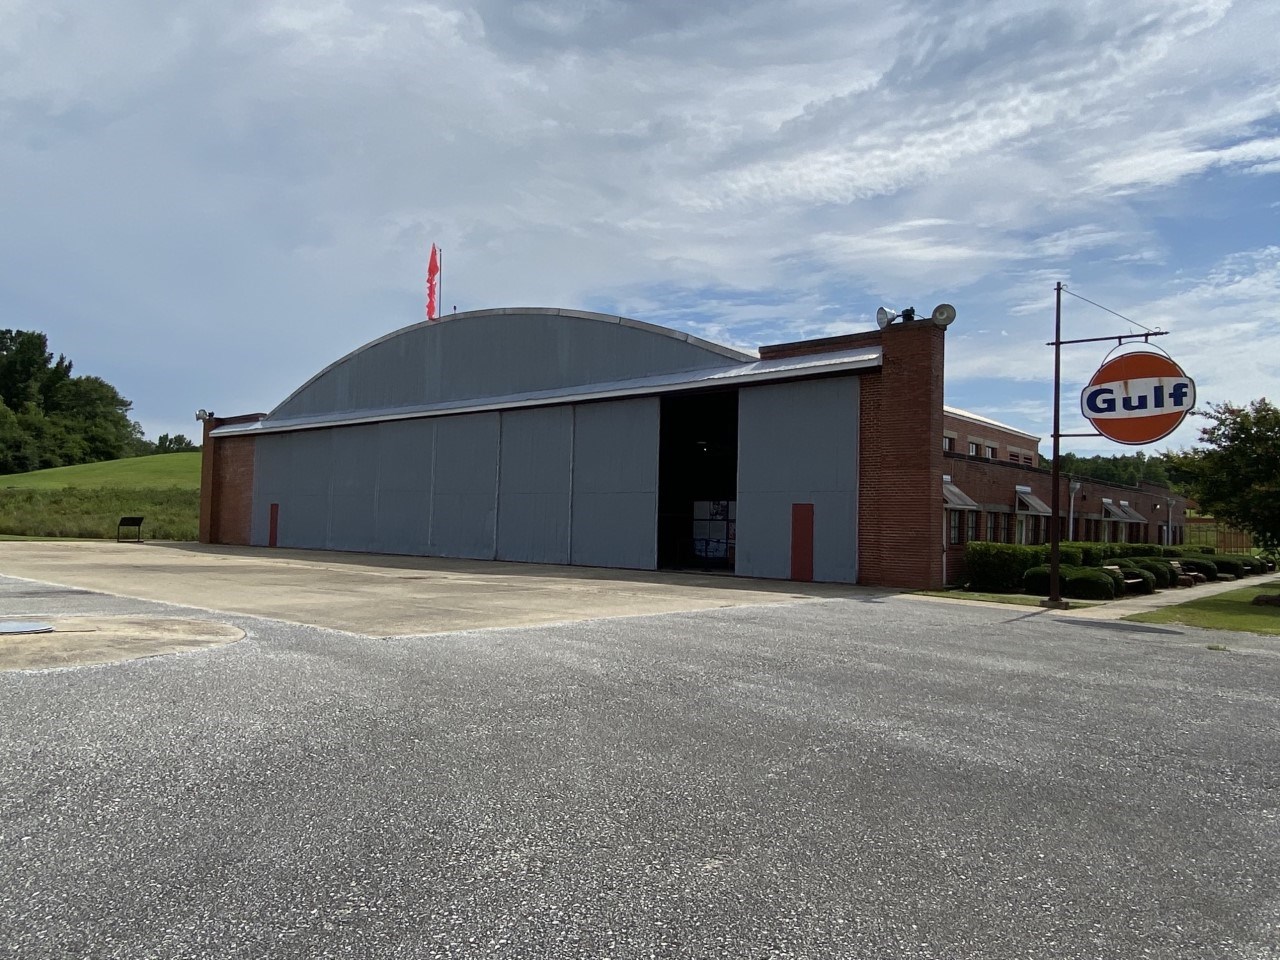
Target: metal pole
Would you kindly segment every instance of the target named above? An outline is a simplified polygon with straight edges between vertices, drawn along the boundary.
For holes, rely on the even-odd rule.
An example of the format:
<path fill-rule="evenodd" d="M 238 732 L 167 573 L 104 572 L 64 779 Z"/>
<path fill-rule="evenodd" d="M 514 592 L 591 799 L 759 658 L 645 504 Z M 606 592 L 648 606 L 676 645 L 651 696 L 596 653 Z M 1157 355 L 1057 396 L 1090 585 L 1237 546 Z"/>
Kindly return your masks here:
<path fill-rule="evenodd" d="M 1053 604 L 1061 604 L 1060 577 L 1060 432 L 1060 366 L 1062 283 L 1058 282 L 1055 288 L 1056 297 L 1054 347 L 1054 393 L 1051 479 L 1052 483 L 1049 602 Z"/>

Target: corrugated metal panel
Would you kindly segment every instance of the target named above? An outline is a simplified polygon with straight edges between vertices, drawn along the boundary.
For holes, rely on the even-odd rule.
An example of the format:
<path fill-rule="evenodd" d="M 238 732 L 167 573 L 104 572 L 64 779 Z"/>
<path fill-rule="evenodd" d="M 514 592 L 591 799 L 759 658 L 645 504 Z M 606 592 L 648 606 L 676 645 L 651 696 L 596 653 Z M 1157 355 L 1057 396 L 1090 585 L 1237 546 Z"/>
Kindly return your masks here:
<path fill-rule="evenodd" d="M 312 379 L 271 413 L 269 420 L 368 409 L 382 409 L 634 378 L 654 374 L 738 364 L 751 357 L 653 326 L 582 313 L 530 310 L 481 312 L 410 327 L 360 348 Z"/>
<path fill-rule="evenodd" d="M 857 514 L 859 411 L 859 384 L 855 377 L 838 378 L 746 388 L 739 392 L 739 480 L 737 510 L 736 571 L 741 575 L 786 579 L 790 577 L 791 509 L 793 503 L 814 504 L 813 576 L 820 581 L 855 582 L 857 574 Z"/>
<path fill-rule="evenodd" d="M 572 563 L 576 564 L 649 569 L 657 566 L 658 451 L 659 445 L 660 403 L 655 397 L 575 406 L 574 416 Z"/>
<path fill-rule="evenodd" d="M 563 564 L 569 562 L 570 491 L 573 420 L 572 408 L 567 406 L 508 412 L 501 415 L 501 444 L 497 557 L 506 560 Z"/>
<path fill-rule="evenodd" d="M 428 553 L 433 453 L 435 437 L 435 421 L 393 421 L 365 428 L 377 431 L 378 480 L 375 510 L 375 549 L 380 552 L 424 555 Z"/>
<path fill-rule="evenodd" d="M 432 493 L 429 554 L 441 556 L 493 559 L 495 551 L 496 502 L 500 419 L 496 412 L 446 418 L 437 421 L 434 462 L 434 481 Z"/>
<path fill-rule="evenodd" d="M 376 503 L 378 484 L 379 439 L 378 427 L 347 427 L 332 431 L 328 467 L 331 474 L 327 547 L 334 550 L 371 551 L 379 548 L 376 539 Z"/>
<path fill-rule="evenodd" d="M 279 503 L 278 545 L 282 547 L 327 548 L 332 471 L 332 429 L 304 433 L 264 436 L 257 441 L 255 457 L 255 487 L 251 538 L 255 544 L 267 544 L 270 503 Z"/>

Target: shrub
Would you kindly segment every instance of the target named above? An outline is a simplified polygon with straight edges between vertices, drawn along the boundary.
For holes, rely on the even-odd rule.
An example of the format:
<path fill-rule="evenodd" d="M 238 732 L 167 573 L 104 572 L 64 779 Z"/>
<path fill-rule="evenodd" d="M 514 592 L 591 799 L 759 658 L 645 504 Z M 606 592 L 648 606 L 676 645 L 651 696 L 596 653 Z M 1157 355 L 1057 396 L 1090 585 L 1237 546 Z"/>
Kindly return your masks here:
<path fill-rule="evenodd" d="M 1238 578 L 1246 576 L 1250 571 L 1248 567 L 1240 558 L 1228 555 L 1216 555 L 1213 562 L 1218 569 L 1219 573 L 1228 574 Z"/>
<path fill-rule="evenodd" d="M 1156 577 L 1152 572 L 1133 565 L 1133 567 L 1124 568 L 1128 574 L 1136 573 L 1142 577 L 1141 583 L 1125 583 L 1125 589 L 1127 593 L 1142 595 L 1154 594 L 1156 587 Z"/>
<path fill-rule="evenodd" d="M 1184 569 L 1203 574 L 1209 581 L 1213 581 L 1217 579 L 1218 571 L 1216 564 L 1208 558 L 1188 556 L 1181 559 L 1181 564 Z"/>
<path fill-rule="evenodd" d="M 1047 597 L 1050 592 L 1050 567 L 1046 564 L 1028 569 L 1024 574 L 1023 583 L 1024 589 L 1027 594 Z M 1060 581 L 1060 589 L 1064 586 L 1069 573 L 1078 568 L 1060 563 L 1059 573 Z"/>
<path fill-rule="evenodd" d="M 1071 575 L 1067 577 L 1063 593 L 1071 598 L 1098 600 L 1110 600 L 1116 597 L 1116 589 L 1113 579 L 1107 572 L 1099 568 L 1082 567 L 1073 569 Z"/>
<path fill-rule="evenodd" d="M 1083 561 L 1082 552 L 1078 544 L 1073 544 L 1059 543 L 1059 551 L 1060 565 L 1083 566 Z M 1046 549 L 1046 558 L 1049 552 Z"/>
<path fill-rule="evenodd" d="M 1158 545 L 1142 543 L 1130 543 L 1126 544 L 1117 544 L 1123 551 L 1118 555 L 1132 558 L 1143 557 L 1160 557 L 1162 548 Z"/>
<path fill-rule="evenodd" d="M 1173 586 L 1175 582 L 1175 576 L 1172 566 L 1166 561 L 1148 557 L 1142 557 L 1134 561 L 1139 567 L 1152 573 L 1155 578 L 1157 589 L 1164 589 Z"/>
<path fill-rule="evenodd" d="M 1264 563 L 1257 557 L 1245 554 L 1217 555 L 1214 560 L 1221 570 L 1224 560 L 1229 560 L 1240 565 L 1243 570 L 1243 575 L 1249 575 L 1266 572 Z M 1229 570 L 1226 572 L 1235 572 Z"/>
<path fill-rule="evenodd" d="M 1113 588 L 1113 592 L 1115 596 L 1123 595 L 1125 591 L 1124 575 L 1119 569 L 1109 569 L 1105 567 L 1089 568 L 1090 569 L 1096 569 L 1111 581 Z"/>
<path fill-rule="evenodd" d="M 986 541 L 969 541 L 964 554 L 970 590 L 996 592 L 1016 592 L 1023 587 L 1023 576 L 1028 569 L 1044 562 L 1044 548 L 1040 547 L 994 543 Z"/>

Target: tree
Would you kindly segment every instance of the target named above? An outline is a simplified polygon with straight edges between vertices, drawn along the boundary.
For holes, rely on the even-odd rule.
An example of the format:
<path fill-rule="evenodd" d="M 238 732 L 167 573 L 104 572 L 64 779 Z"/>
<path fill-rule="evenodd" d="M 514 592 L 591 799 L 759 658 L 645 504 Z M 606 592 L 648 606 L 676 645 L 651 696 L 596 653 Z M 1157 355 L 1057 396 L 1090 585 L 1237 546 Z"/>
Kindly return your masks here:
<path fill-rule="evenodd" d="M 1134 454 L 1084 457 L 1065 452 L 1061 457 L 1061 468 L 1064 473 L 1105 482 L 1137 486 L 1143 481 L 1161 486 L 1171 486 L 1164 455 L 1148 457 L 1143 451 Z"/>
<path fill-rule="evenodd" d="M 155 453 L 191 452 L 200 450 L 200 447 L 181 434 L 173 435 L 161 434 L 155 444 Z"/>
<path fill-rule="evenodd" d="M 0 473 L 24 472 L 35 469 L 121 458 L 137 452 L 142 428 L 128 417 L 132 405 L 112 385 L 95 376 L 72 376 L 72 363 L 60 354 L 55 362 L 44 334 L 36 331 L 0 330 Z"/>
<path fill-rule="evenodd" d="M 1264 398 L 1241 407 L 1226 403 L 1210 405 L 1208 409 L 1195 411 L 1195 415 L 1209 419 L 1209 425 L 1201 428 L 1199 439 L 1203 447 L 1165 455 L 1170 459 L 1175 475 L 1186 477 L 1193 495 L 1205 512 L 1251 534 L 1258 545 L 1273 549 L 1280 547 L 1280 410 Z"/>

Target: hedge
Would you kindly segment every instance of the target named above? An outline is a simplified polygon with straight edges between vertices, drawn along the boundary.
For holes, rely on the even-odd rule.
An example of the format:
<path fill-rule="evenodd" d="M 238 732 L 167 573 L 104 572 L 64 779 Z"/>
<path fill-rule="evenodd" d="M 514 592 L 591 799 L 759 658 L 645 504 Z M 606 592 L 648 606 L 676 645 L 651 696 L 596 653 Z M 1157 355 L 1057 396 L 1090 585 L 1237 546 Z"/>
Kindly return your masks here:
<path fill-rule="evenodd" d="M 1177 581 L 1171 564 L 1164 560 L 1147 557 L 1140 557 L 1133 561 L 1137 566 L 1152 573 L 1155 578 L 1157 589 L 1171 588 Z"/>
<path fill-rule="evenodd" d="M 1252 567 L 1247 558 L 1231 555 L 1216 555 L 1213 561 L 1220 573 L 1229 574 L 1239 579 L 1252 573 Z"/>
<path fill-rule="evenodd" d="M 1077 599 L 1108 600 L 1114 599 L 1123 588 L 1118 591 L 1107 572 L 1099 568 L 1082 567 L 1075 569 L 1065 582 L 1064 595 Z"/>
<path fill-rule="evenodd" d="M 965 561 L 969 589 L 977 591 L 998 592 L 1016 592 L 1022 589 L 1024 573 L 1029 569 L 1044 562 L 1046 548 L 1037 546 L 1027 546 L 997 543 L 986 541 L 971 541 L 966 544 Z"/>
<path fill-rule="evenodd" d="M 1204 557 L 1183 557 L 1180 562 L 1181 566 L 1185 569 L 1204 574 L 1208 581 L 1216 581 L 1218 574 L 1218 569 L 1215 562 Z"/>
<path fill-rule="evenodd" d="M 1266 573 L 1265 562 L 1258 557 L 1244 554 L 1223 554 L 1214 556 L 1214 561 L 1222 570 L 1224 561 L 1229 561 L 1233 564 L 1239 565 L 1242 569 L 1241 574 L 1232 569 L 1228 569 L 1224 572 L 1234 573 L 1238 576 L 1262 573 Z"/>
<path fill-rule="evenodd" d="M 1060 588 L 1062 596 L 1069 598 L 1107 600 L 1114 599 L 1116 592 L 1111 576 L 1101 569 L 1071 565 L 1060 565 Z M 1050 571 L 1048 565 L 1041 565 L 1028 569 L 1024 575 L 1024 589 L 1030 595 L 1049 596 Z"/>

